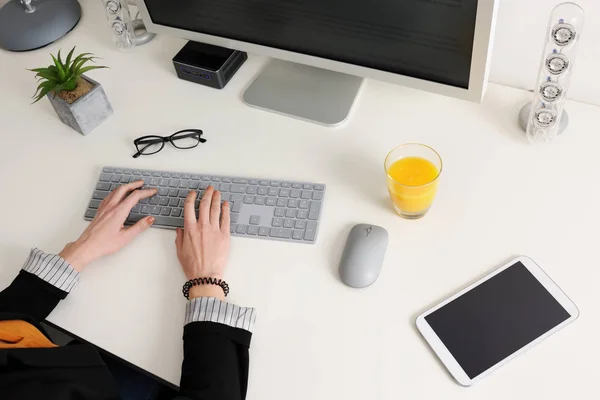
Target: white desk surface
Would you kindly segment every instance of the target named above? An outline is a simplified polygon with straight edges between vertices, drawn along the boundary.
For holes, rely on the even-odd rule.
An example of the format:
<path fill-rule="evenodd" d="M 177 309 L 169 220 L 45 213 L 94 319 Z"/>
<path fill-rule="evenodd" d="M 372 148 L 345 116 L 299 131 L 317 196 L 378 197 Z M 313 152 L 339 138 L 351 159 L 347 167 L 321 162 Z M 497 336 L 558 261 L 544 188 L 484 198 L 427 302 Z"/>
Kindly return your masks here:
<path fill-rule="evenodd" d="M 538 399 L 589 398 L 596 390 L 600 359 L 598 307 L 600 303 L 598 249 L 600 214 L 599 108 L 569 101 L 571 124 L 567 132 L 548 147 L 538 148 L 526 143 L 515 118 L 521 105 L 532 97 L 528 92 L 491 84 L 483 104 L 475 104 L 374 81 L 366 81 L 349 122 L 332 129 L 249 108 L 241 100 L 242 92 L 268 60 L 252 55 L 226 88 L 220 91 L 176 79 L 170 59 L 185 42 L 163 36 L 129 54 L 114 49 L 99 2 L 84 3 L 85 17 L 73 33 L 45 49 L 21 55 L 0 51 L 0 181 L 2 185 L 0 235 L 0 287 L 10 283 L 33 245 L 55 253 L 87 227 L 82 217 L 101 167 L 105 165 L 325 182 L 328 186 L 317 245 L 304 245 L 234 237 L 227 278 L 232 289 L 230 301 L 258 308 L 257 326 L 252 343 L 248 400 L 366 399 Z M 470 389 L 460 387 L 450 377 L 415 329 L 414 318 L 421 312 L 516 255 L 527 254 L 537 261 L 582 310 L 579 320 Z M 182 326 L 185 301 L 180 292 L 184 278 L 176 257 L 173 232 L 153 228 L 120 253 L 88 267 L 78 288 L 50 314 L 50 321 L 171 382 L 178 383 L 182 358 Z M 49 64 L 48 52 L 73 47 L 100 55 L 111 68 L 89 74 L 104 85 L 116 114 L 85 138 L 59 122 L 47 100 L 29 106 L 34 87 L 33 74 L 24 69 Z M 383 161 L 388 149 L 405 142 L 423 142 L 437 149 L 443 157 L 444 169 L 437 201 L 426 219 L 406 221 L 393 214 L 386 191 Z M 379 281 L 367 289 L 355 290 L 340 284 L 336 268 L 349 229 L 360 221 L 380 225 L 390 232 L 390 242 Z M 133 138 L 147 134 L 165 134 L 191 127 L 204 129 L 208 142 L 194 150 L 180 151 L 168 146 L 158 155 L 133 159 Z"/>

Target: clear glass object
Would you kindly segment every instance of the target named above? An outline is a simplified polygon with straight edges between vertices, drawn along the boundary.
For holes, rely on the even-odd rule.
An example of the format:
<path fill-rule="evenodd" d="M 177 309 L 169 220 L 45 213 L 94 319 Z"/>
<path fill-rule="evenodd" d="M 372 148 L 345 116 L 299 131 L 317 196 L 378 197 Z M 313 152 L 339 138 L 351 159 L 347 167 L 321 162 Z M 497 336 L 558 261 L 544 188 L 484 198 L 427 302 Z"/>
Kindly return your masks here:
<path fill-rule="evenodd" d="M 566 2 L 555 7 L 551 13 L 546 36 L 546 40 L 539 75 L 534 87 L 534 94 L 527 124 L 527 136 L 530 142 L 535 144 L 548 142 L 554 139 L 559 132 L 560 122 L 562 115 L 579 40 L 582 31 L 584 20 L 584 12 L 576 3 Z"/>
<path fill-rule="evenodd" d="M 129 8 L 126 0 L 102 0 L 105 11 L 113 36 L 113 40 L 118 49 L 126 51 L 133 49 L 136 45 L 136 37 Z"/>
<path fill-rule="evenodd" d="M 385 159 L 384 166 L 386 173 L 389 194 L 395 211 L 402 217 L 408 219 L 417 219 L 422 217 L 428 212 L 436 196 L 439 178 L 443 168 L 441 156 L 432 148 L 422 144 L 411 143 L 397 146 L 389 152 Z"/>

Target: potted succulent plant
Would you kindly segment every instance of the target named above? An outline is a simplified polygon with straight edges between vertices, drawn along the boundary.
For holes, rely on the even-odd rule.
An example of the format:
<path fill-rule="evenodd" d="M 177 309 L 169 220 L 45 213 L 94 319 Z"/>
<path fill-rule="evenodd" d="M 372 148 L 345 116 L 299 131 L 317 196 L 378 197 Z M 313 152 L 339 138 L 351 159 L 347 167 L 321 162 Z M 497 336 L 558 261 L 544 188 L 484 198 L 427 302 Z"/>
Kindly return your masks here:
<path fill-rule="evenodd" d="M 94 69 L 107 68 L 106 66 L 85 65 L 97 59 L 90 53 L 83 53 L 73 57 L 75 46 L 68 54 L 64 63 L 59 50 L 57 57 L 52 55 L 53 64 L 45 68 L 37 68 L 29 71 L 35 72 L 38 79 L 39 85 L 34 96 L 34 103 L 47 96 L 61 121 L 72 128 L 84 135 L 90 132 L 103 121 L 112 114 L 113 110 L 100 84 L 83 74 Z"/>

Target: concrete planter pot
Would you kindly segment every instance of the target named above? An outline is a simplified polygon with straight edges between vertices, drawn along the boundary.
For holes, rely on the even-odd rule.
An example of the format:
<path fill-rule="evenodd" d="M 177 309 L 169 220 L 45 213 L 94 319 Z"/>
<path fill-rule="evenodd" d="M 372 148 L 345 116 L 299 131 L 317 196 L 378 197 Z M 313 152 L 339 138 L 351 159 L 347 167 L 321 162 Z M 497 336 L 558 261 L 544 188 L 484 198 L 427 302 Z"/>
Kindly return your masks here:
<path fill-rule="evenodd" d="M 83 75 L 81 77 L 93 85 L 93 88 L 87 93 L 75 101 L 71 105 L 53 93 L 49 93 L 47 96 L 61 121 L 83 135 L 87 135 L 89 133 L 114 112 L 101 85 L 97 82 Z"/>

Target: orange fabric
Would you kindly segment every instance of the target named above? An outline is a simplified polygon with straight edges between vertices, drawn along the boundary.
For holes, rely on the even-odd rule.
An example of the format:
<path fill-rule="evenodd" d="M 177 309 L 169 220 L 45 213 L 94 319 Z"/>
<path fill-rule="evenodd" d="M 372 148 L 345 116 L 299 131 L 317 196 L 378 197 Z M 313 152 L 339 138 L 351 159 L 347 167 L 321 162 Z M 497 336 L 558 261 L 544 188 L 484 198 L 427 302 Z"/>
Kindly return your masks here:
<path fill-rule="evenodd" d="M 34 326 L 24 321 L 16 320 L 9 320 L 7 321 L 0 321 L 0 349 L 23 348 L 46 348 L 59 347 L 53 343 Z"/>

